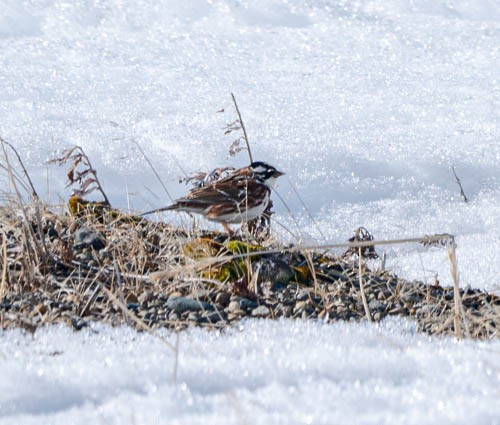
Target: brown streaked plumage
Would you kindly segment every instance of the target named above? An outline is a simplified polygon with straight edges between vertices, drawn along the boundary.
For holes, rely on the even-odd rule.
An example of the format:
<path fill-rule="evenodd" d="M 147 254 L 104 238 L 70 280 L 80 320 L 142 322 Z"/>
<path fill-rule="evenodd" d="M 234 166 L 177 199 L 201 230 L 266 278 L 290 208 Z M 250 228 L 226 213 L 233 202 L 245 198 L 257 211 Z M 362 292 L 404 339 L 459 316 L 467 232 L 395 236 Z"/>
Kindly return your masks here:
<path fill-rule="evenodd" d="M 274 185 L 274 180 L 284 174 L 264 162 L 254 162 L 250 166 L 235 170 L 230 174 L 221 179 L 217 179 L 209 181 L 203 180 L 203 184 L 191 190 L 186 196 L 175 201 L 175 203 L 167 207 L 145 213 L 143 215 L 155 212 L 170 210 L 182 211 L 199 214 L 212 221 L 220 222 L 229 234 L 233 233 L 226 224 L 245 223 L 259 217 L 264 211 L 269 203 L 270 197 L 270 188 Z M 210 176 L 211 172 L 205 175 Z"/>

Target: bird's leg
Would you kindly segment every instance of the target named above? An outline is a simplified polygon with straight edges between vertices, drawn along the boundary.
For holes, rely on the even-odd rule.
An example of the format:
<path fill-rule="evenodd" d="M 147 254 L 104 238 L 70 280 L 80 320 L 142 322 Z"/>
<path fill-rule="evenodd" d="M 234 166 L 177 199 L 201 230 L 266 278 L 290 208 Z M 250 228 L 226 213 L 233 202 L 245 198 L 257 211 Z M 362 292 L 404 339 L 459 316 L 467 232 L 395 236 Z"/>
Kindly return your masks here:
<path fill-rule="evenodd" d="M 230 228 L 225 222 L 221 222 L 222 225 L 230 237 L 231 237 L 235 234 L 234 233 Z"/>

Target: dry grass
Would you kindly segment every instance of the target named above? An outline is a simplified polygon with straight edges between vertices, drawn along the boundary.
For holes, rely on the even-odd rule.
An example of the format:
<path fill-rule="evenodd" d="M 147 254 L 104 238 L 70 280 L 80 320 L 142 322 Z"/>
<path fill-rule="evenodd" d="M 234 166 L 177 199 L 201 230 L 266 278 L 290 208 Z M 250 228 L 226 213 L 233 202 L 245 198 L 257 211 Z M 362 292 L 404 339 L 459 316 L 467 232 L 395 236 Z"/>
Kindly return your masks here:
<path fill-rule="evenodd" d="M 182 229 L 124 214 L 110 208 L 109 202 L 89 203 L 74 196 L 69 201 L 69 213 L 61 213 L 40 203 L 32 184 L 16 173 L 9 159 L 5 142 L 1 140 L 5 163 L 2 167 L 7 173 L 13 192 L 4 198 L 8 201 L 0 209 L 0 328 L 22 327 L 31 331 L 42 325 L 63 321 L 79 330 L 90 321 L 102 321 L 114 325 L 125 323 L 151 333 L 157 327 L 180 329 L 190 326 L 222 328 L 245 317 L 320 319 L 324 321 L 368 319 L 378 321 L 389 315 L 407 316 L 417 320 L 419 330 L 432 334 L 451 334 L 457 337 L 490 338 L 499 337 L 500 315 L 500 298 L 480 290 L 459 288 L 454 238 L 450 235 L 437 235 L 399 240 L 377 241 L 364 229 L 359 229 L 349 243 L 309 246 L 286 246 L 272 239 L 257 242 L 247 233 L 239 240 L 229 240 L 226 235 L 194 228 Z M 371 271 L 366 260 L 376 258 L 375 245 L 417 243 L 447 248 L 454 287 L 450 288 L 403 280 L 383 269 Z M 72 150 L 63 158 L 71 163 L 71 181 L 80 183 L 84 190 L 103 191 L 90 162 L 83 152 Z M 346 251 L 342 257 L 329 254 L 334 249 Z M 174 352 L 179 346 L 165 341 Z"/>
<path fill-rule="evenodd" d="M 63 321 L 78 329 L 92 321 L 103 321 L 113 325 L 124 323 L 149 332 L 160 326 L 181 329 L 190 326 L 221 328 L 244 317 L 282 317 L 320 319 L 329 321 L 370 319 L 378 321 L 391 314 L 416 318 L 420 330 L 433 334 L 451 334 L 476 338 L 491 338 L 497 336 L 500 319 L 500 302 L 499 297 L 477 290 L 454 288 L 446 288 L 401 279 L 383 270 L 371 271 L 361 254 L 355 261 L 322 252 L 329 247 L 282 246 L 275 242 L 252 243 L 227 239 L 226 235 L 193 229 L 187 232 L 164 223 L 147 221 L 106 209 L 98 214 L 92 211 L 78 216 L 56 214 L 46 207 L 41 208 L 40 227 L 35 206 L 28 205 L 20 215 L 14 206 L 0 208 L 1 295 L 0 327 L 20 326 L 32 330 L 41 325 Z M 458 276 L 457 266 L 451 249 L 452 274 Z M 443 240 L 441 235 L 425 239 L 426 243 Z M 334 245 L 353 247 L 367 242 Z M 90 238 L 81 241 L 81 231 Z M 26 228 L 33 235 L 26 238 Z M 405 241 L 423 241 L 419 238 Z M 41 255 L 45 245 L 46 256 Z"/>

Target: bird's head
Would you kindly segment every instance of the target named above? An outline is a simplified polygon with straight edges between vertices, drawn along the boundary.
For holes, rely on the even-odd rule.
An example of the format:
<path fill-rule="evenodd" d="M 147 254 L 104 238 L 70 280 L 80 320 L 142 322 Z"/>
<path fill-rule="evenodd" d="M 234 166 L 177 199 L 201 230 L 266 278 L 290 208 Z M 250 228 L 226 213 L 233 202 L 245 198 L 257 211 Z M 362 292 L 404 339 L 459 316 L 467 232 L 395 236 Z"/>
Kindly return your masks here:
<path fill-rule="evenodd" d="M 279 171 L 274 167 L 264 162 L 259 161 L 251 163 L 249 167 L 254 177 L 259 181 L 266 184 L 270 187 L 273 187 L 275 183 L 277 178 L 285 174 L 285 173 Z"/>

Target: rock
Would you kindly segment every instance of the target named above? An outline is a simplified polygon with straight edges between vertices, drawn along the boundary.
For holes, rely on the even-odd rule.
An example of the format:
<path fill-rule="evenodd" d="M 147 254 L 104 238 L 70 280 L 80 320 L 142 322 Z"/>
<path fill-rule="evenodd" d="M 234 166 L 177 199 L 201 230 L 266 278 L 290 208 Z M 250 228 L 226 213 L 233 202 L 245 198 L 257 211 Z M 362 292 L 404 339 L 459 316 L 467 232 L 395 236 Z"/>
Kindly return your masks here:
<path fill-rule="evenodd" d="M 239 313 L 229 313 L 227 317 L 227 320 L 230 322 L 241 319 L 241 317 L 245 316 L 245 312 L 241 310 L 240 309 Z"/>
<path fill-rule="evenodd" d="M 74 235 L 74 240 L 73 249 L 91 248 L 97 251 L 103 249 L 106 245 L 105 239 L 100 233 L 93 230 L 85 226 L 77 229 Z"/>
<path fill-rule="evenodd" d="M 125 298 L 125 301 L 128 303 L 138 303 L 138 298 L 136 294 L 132 292 L 129 292 Z"/>
<path fill-rule="evenodd" d="M 293 309 L 291 305 L 278 305 L 276 309 L 275 310 L 275 315 L 276 313 L 280 316 L 286 317 L 290 317 L 292 315 Z"/>
<path fill-rule="evenodd" d="M 217 311 L 212 311 L 214 312 L 207 313 L 203 313 L 201 317 L 198 317 L 197 323 L 210 323 L 214 324 L 220 321 L 224 321 L 224 316 L 221 317 Z"/>
<path fill-rule="evenodd" d="M 218 306 L 224 306 L 224 307 L 228 305 L 230 301 L 230 294 L 227 292 L 219 292 L 216 296 L 215 301 Z"/>
<path fill-rule="evenodd" d="M 139 309 L 139 304 L 137 303 L 132 302 L 128 302 L 126 305 L 127 309 L 132 311 L 137 312 Z"/>
<path fill-rule="evenodd" d="M 230 313 L 234 313 L 241 310 L 240 306 L 239 301 L 234 300 L 230 302 L 228 307 L 227 308 L 227 312 Z"/>
<path fill-rule="evenodd" d="M 171 311 L 168 315 L 168 320 L 171 321 L 178 321 L 179 319 L 179 314 L 177 312 L 173 311 Z M 152 316 L 150 314 L 149 317 L 146 314 L 145 319 L 150 317 Z"/>
<path fill-rule="evenodd" d="M 195 300 L 190 298 L 182 297 L 172 297 L 165 303 L 165 307 L 172 311 L 178 314 L 188 311 L 197 311 L 204 310 L 211 311 L 215 308 L 212 305 L 206 302 Z"/>
<path fill-rule="evenodd" d="M 71 323 L 74 329 L 78 331 L 80 330 L 84 327 L 88 326 L 88 323 L 84 320 L 81 318 L 76 316 L 71 318 Z"/>
<path fill-rule="evenodd" d="M 277 283 L 285 286 L 294 276 L 293 269 L 286 263 L 275 256 L 268 256 L 260 258 L 259 260 L 252 263 L 252 268 L 254 273 L 258 273 L 258 283 L 267 282 Z"/>
<path fill-rule="evenodd" d="M 422 301 L 422 296 L 419 296 L 419 294 L 405 294 L 401 295 L 401 300 L 406 303 L 411 305 L 416 304 Z"/>
<path fill-rule="evenodd" d="M 386 308 L 386 304 L 378 300 L 374 299 L 369 302 L 368 305 L 369 308 L 372 313 L 375 312 L 381 312 L 381 313 L 385 312 Z"/>
<path fill-rule="evenodd" d="M 138 300 L 139 303 L 144 306 L 147 302 L 151 301 L 154 297 L 154 295 L 152 291 L 145 291 L 139 295 Z"/>
<path fill-rule="evenodd" d="M 237 296 L 233 296 L 231 297 L 231 301 L 229 304 L 230 309 L 227 311 L 231 311 L 231 309 L 235 309 L 236 304 L 232 304 L 234 303 L 238 303 L 238 308 L 244 310 L 252 310 L 258 306 L 257 302 L 250 300 L 249 299 Z"/>
<path fill-rule="evenodd" d="M 427 304 L 425 305 L 424 305 L 417 310 L 416 313 L 418 317 L 424 317 L 432 315 L 436 310 L 437 312 L 437 306 L 434 304 Z"/>
<path fill-rule="evenodd" d="M 198 314 L 194 312 L 190 312 L 188 315 L 187 320 L 195 322 L 197 322 L 199 318 L 199 316 Z"/>
<path fill-rule="evenodd" d="M 42 315 L 46 313 L 47 311 L 48 310 L 46 305 L 42 303 L 39 303 L 36 307 L 35 305 L 34 311 Z"/>
<path fill-rule="evenodd" d="M 254 317 L 267 317 L 270 315 L 270 311 L 268 307 L 263 305 L 262 305 L 252 310 L 252 311 L 251 315 Z"/>
<path fill-rule="evenodd" d="M 298 301 L 295 305 L 294 309 L 293 310 L 294 313 L 298 313 L 304 311 L 307 305 L 307 302 L 305 301 Z"/>
<path fill-rule="evenodd" d="M 309 299 L 309 291 L 307 290 L 300 290 L 296 297 L 297 301 L 304 301 L 308 299 Z"/>

